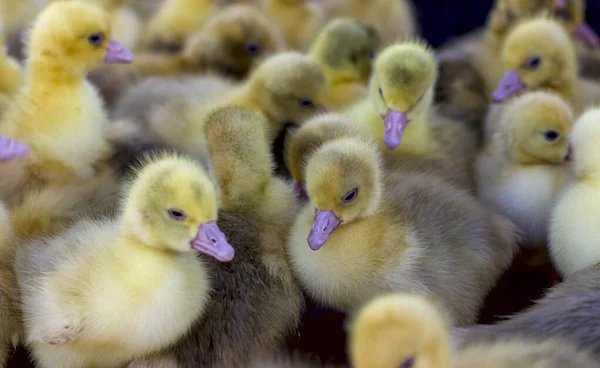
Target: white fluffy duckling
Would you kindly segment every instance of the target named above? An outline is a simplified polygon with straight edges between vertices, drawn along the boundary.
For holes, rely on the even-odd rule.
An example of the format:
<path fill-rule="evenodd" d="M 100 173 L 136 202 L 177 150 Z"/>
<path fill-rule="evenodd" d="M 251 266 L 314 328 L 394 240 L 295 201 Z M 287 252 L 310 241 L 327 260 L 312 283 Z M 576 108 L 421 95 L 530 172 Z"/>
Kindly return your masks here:
<path fill-rule="evenodd" d="M 495 121 L 497 131 L 479 155 L 476 164 L 476 178 L 479 198 L 484 202 L 512 220 L 521 232 L 521 242 L 522 246 L 539 248 L 546 247 L 550 214 L 560 191 L 568 175 L 568 166 L 564 164 L 568 160 L 569 146 L 569 134 L 574 121 L 573 113 L 570 106 L 558 96 L 547 92 L 530 92 L 506 104 L 499 107 Z"/>
<path fill-rule="evenodd" d="M 600 246 L 596 243 L 600 236 L 600 217 L 599 213 L 600 205 L 600 168 L 597 163 L 600 158 L 600 148 L 597 144 L 600 137 L 600 109 L 596 108 L 586 112 L 576 122 L 571 135 L 572 156 L 575 179 L 572 183 L 567 184 L 552 213 L 550 225 L 550 253 L 555 266 L 565 278 L 582 269 L 600 262 Z"/>
<path fill-rule="evenodd" d="M 352 311 L 375 295 L 387 291 L 401 291 L 416 290 L 435 296 L 447 304 L 456 324 L 467 324 L 473 322 L 485 296 L 512 261 L 516 246 L 513 226 L 506 220 L 492 213 L 467 193 L 459 190 L 428 171 L 426 166 L 419 166 L 416 160 L 409 160 L 394 171 L 384 171 L 379 146 L 369 138 L 347 137 L 330 141 L 318 148 L 308 161 L 306 169 L 306 189 L 311 202 L 302 209 L 292 230 L 289 245 L 292 266 L 301 285 L 317 301 L 343 311 Z"/>
<path fill-rule="evenodd" d="M 234 251 L 216 224 L 218 205 L 216 189 L 205 171 L 194 162 L 179 157 L 165 157 L 149 161 L 129 187 L 119 219 L 99 221 L 82 221 L 61 235 L 32 242 L 17 255 L 16 270 L 22 293 L 23 317 L 27 339 L 39 367 L 120 367 L 135 358 L 156 352 L 174 343 L 186 333 L 205 307 L 210 291 L 210 280 L 199 252 L 223 261 L 233 260 Z"/>

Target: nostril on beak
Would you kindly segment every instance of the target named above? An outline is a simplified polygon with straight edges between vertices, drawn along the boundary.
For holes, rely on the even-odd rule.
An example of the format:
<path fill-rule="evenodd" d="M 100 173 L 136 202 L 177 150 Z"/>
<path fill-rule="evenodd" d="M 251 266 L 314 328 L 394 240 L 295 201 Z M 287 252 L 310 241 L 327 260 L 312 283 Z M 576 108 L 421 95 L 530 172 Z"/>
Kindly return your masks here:
<path fill-rule="evenodd" d="M 217 243 L 217 239 L 215 237 L 211 237 L 210 239 L 213 244 L 216 244 Z"/>

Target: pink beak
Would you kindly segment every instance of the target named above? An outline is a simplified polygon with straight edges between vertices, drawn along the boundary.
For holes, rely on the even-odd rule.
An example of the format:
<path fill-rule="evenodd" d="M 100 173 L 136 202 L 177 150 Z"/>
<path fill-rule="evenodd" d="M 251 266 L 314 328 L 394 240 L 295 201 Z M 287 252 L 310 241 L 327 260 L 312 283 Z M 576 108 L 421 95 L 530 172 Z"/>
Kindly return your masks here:
<path fill-rule="evenodd" d="M 494 100 L 499 102 L 503 101 L 512 96 L 520 92 L 526 88 L 526 84 L 522 81 L 518 72 L 513 70 L 508 70 L 504 75 L 498 86 L 494 92 L 492 96 Z"/>
<path fill-rule="evenodd" d="M 0 134 L 0 161 L 5 161 L 14 159 L 27 157 L 29 155 L 30 151 L 29 145 L 25 143 L 8 136 Z"/>
<path fill-rule="evenodd" d="M 594 30 L 586 23 L 581 23 L 576 26 L 574 32 L 574 36 L 578 39 L 586 44 L 586 45 L 595 47 L 599 45 L 600 41 L 598 36 Z"/>
<path fill-rule="evenodd" d="M 234 249 L 228 242 L 224 234 L 222 233 L 217 225 L 216 221 L 200 224 L 197 235 L 191 242 L 192 248 L 203 253 L 213 257 L 222 262 L 228 262 L 234 259 L 235 253 Z"/>
<path fill-rule="evenodd" d="M 104 63 L 130 63 L 134 61 L 134 55 L 125 47 L 120 43 L 114 39 L 110 39 L 108 43 L 108 49 L 104 59 Z"/>
<path fill-rule="evenodd" d="M 311 230 L 307 240 L 311 249 L 317 251 L 325 244 L 331 234 L 342 222 L 332 211 L 327 211 L 316 209 L 315 216 Z"/>
<path fill-rule="evenodd" d="M 400 144 L 402 139 L 404 130 L 409 123 L 408 118 L 406 112 L 400 112 L 390 109 L 389 108 L 384 118 L 384 131 L 383 140 L 385 144 L 389 149 L 393 149 L 397 148 Z"/>

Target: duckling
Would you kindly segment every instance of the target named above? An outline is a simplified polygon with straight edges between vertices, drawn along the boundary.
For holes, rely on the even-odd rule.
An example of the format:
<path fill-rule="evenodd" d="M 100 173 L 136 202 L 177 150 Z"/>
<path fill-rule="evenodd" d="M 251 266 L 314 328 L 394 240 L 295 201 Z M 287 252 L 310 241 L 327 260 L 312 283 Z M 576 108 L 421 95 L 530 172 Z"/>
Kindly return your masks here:
<path fill-rule="evenodd" d="M 151 133 L 161 141 L 185 152 L 201 157 L 206 151 L 203 141 L 204 117 L 215 108 L 226 106 L 236 106 L 246 108 L 260 113 L 267 119 L 271 143 L 284 127 L 286 123 L 293 122 L 299 123 L 315 114 L 323 106 L 326 99 L 327 89 L 325 76 L 318 64 L 308 57 L 294 52 L 288 52 L 272 56 L 257 67 L 245 83 L 230 89 L 213 78 L 201 78 L 184 83 L 178 82 L 169 84 L 171 88 L 164 87 L 165 81 L 160 79 L 149 80 L 131 89 L 116 108 L 116 116 L 120 118 L 128 118 L 143 111 L 144 116 L 149 117 L 148 126 Z M 217 83 L 219 93 L 209 86 Z M 163 90 L 152 94 L 154 88 Z M 196 93 L 185 93 L 191 89 Z M 149 93 L 152 98 L 145 98 Z"/>
<path fill-rule="evenodd" d="M 12 253 L 9 246 L 12 235 L 12 228 L 10 222 L 10 215 L 4 203 L 0 202 L 0 366 L 4 367 L 9 356 L 11 345 L 16 345 L 20 332 L 20 325 L 18 315 L 18 294 L 16 286 L 16 280 L 12 268 Z"/>
<path fill-rule="evenodd" d="M 216 223 L 218 207 L 217 191 L 204 169 L 192 161 L 177 157 L 166 156 L 148 161 L 131 184 L 118 217 L 101 221 L 80 221 L 62 235 L 34 241 L 18 252 L 15 267 L 22 294 L 23 318 L 28 342 L 39 365 L 43 367 L 119 367 L 134 358 L 158 351 L 174 343 L 187 332 L 206 307 L 211 290 L 210 276 L 204 262 L 194 253 L 202 253 L 224 262 L 232 261 L 235 252 Z M 137 260 L 132 269 L 130 259 Z"/>
<path fill-rule="evenodd" d="M 392 150 L 398 153 L 409 153 L 423 157 L 444 160 L 448 166 L 468 177 L 472 177 L 472 165 L 476 152 L 476 138 L 466 125 L 437 113 L 432 104 L 436 74 L 436 65 L 432 51 L 425 44 L 418 42 L 407 42 L 392 45 L 387 48 L 376 58 L 373 73 L 369 87 L 369 97 L 349 109 L 346 114 L 354 120 L 364 125 L 379 142 L 384 150 Z"/>
<path fill-rule="evenodd" d="M 575 39 L 579 41 L 582 46 L 589 47 L 594 47 L 599 45 L 600 41 L 596 33 L 585 21 L 586 5 L 584 0 L 557 0 L 555 4 L 554 16 L 564 24 L 571 33 Z"/>
<path fill-rule="evenodd" d="M 502 53 L 502 58 L 506 72 L 492 95 L 495 101 L 503 101 L 525 90 L 535 90 L 540 89 L 554 91 L 574 106 L 576 113 L 581 113 L 588 107 L 600 100 L 600 86 L 585 80 L 578 78 L 578 67 L 576 53 L 573 42 L 564 28 L 559 22 L 545 17 L 541 17 L 525 21 L 517 25 L 509 34 L 503 46 Z"/>
<path fill-rule="evenodd" d="M 2 19 L 0 19 L 0 75 L 3 75 L 0 79 L 0 114 L 7 109 L 12 99 L 17 93 L 24 83 L 24 76 L 23 71 L 19 63 L 7 54 L 5 46 L 2 28 Z"/>
<path fill-rule="evenodd" d="M 253 67 L 260 63 L 263 59 L 284 49 L 286 45 L 275 28 L 257 8 L 246 5 L 232 5 L 224 9 L 209 19 L 199 31 L 191 35 L 186 42 L 182 51 L 174 54 L 160 54 L 147 52 L 136 55 L 136 62 L 128 65 L 101 65 L 90 72 L 89 78 L 99 89 L 110 109 L 114 108 L 128 88 L 151 76 L 166 76 L 214 72 L 233 79 L 243 79 Z"/>
<path fill-rule="evenodd" d="M 468 344 L 486 339 L 502 339 L 517 336 L 534 339 L 555 339 L 566 340 L 580 348 L 590 350 L 596 358 L 600 360 L 600 320 L 598 312 L 598 306 L 600 302 L 600 265 L 595 264 L 571 275 L 562 282 L 553 287 L 546 292 L 543 298 L 537 300 L 533 306 L 493 325 L 478 325 L 453 329 L 452 334 L 456 346 Z"/>
<path fill-rule="evenodd" d="M 600 137 L 600 130 L 596 128 L 597 120 L 600 116 L 600 109 L 591 109 L 582 115 L 576 122 L 572 132 L 571 138 L 574 180 L 566 185 L 564 190 L 552 212 L 550 226 L 550 251 L 554 264 L 564 277 L 568 277 L 574 273 L 586 267 L 600 262 L 600 254 L 594 246 L 594 241 L 596 235 L 594 227 L 588 224 L 593 224 L 595 219 L 594 210 L 600 203 L 594 193 L 600 185 L 594 157 L 600 153 L 594 146 L 594 139 Z"/>
<path fill-rule="evenodd" d="M 26 191 L 28 187 L 50 182 L 65 183 L 90 179 L 96 172 L 95 165 L 110 151 L 104 136 L 107 120 L 100 98 L 92 85 L 84 79 L 86 72 L 99 62 L 130 62 L 133 58 L 131 53 L 120 44 L 110 38 L 110 24 L 102 9 L 84 2 L 74 0 L 51 3 L 40 15 L 32 29 L 26 75 L 26 84 L 4 116 L 0 129 L 1 133 L 26 142 L 32 148 L 28 159 L 1 164 L 5 179 L 0 184 L 0 192 L 5 198 Z"/>
<path fill-rule="evenodd" d="M 138 41 L 142 33 L 143 27 L 142 21 L 139 17 L 133 10 L 126 6 L 127 0 L 89 0 L 104 7 L 105 10 L 109 15 L 111 26 L 112 36 L 127 48 L 131 49 L 137 46 Z"/>
<path fill-rule="evenodd" d="M 216 0 L 167 0 L 163 2 L 158 10 L 148 22 L 141 40 L 141 46 L 155 51 L 172 52 L 176 52 L 181 50 L 187 38 L 201 27 L 204 21 L 217 10 Z"/>
<path fill-rule="evenodd" d="M 371 64 L 374 54 L 378 47 L 378 37 L 373 27 L 365 27 L 352 18 L 340 18 L 329 22 L 318 35 L 310 49 L 309 54 L 322 66 L 329 84 L 329 93 L 327 105 L 330 110 L 339 111 L 360 99 L 367 96 L 367 84 L 371 71 Z"/>
<path fill-rule="evenodd" d="M 512 220 L 520 230 L 522 245 L 537 248 L 546 246 L 550 214 L 558 195 L 568 177 L 568 171 L 565 163 L 569 155 L 569 135 L 574 119 L 571 107 L 559 97 L 547 92 L 530 92 L 502 106 L 497 113 L 494 124 L 497 128 L 493 138 L 479 154 L 476 164 L 476 172 L 478 195 L 481 200 Z"/>
<path fill-rule="evenodd" d="M 207 116 L 205 124 L 205 134 L 212 169 L 219 185 L 223 208 L 235 210 L 253 217 L 260 231 L 264 262 L 275 277 L 281 278 L 289 290 L 286 298 L 291 304 L 285 308 L 290 312 L 290 318 L 299 318 L 300 298 L 299 290 L 294 283 L 285 252 L 285 244 L 299 207 L 289 184 L 273 175 L 274 165 L 267 133 L 267 125 L 262 116 L 254 112 L 234 107 L 227 107 L 216 110 Z"/>
<path fill-rule="evenodd" d="M 325 8 L 329 18 L 342 17 L 351 17 L 357 19 L 363 24 L 374 28 L 379 36 L 383 45 L 387 45 L 400 40 L 410 39 L 416 36 L 418 32 L 418 26 L 415 19 L 415 12 L 413 4 L 410 0 L 355 0 L 339 1 L 331 0 L 322 3 Z"/>
<path fill-rule="evenodd" d="M 383 171 L 381 155 L 377 144 L 370 139 L 349 137 L 331 141 L 321 146 L 309 159 L 306 169 L 306 187 L 310 202 L 301 211 L 293 227 L 288 246 L 293 269 L 301 285 L 316 301 L 343 311 L 352 311 L 372 297 L 386 291 L 417 290 L 436 297 L 446 303 L 456 324 L 469 324 L 475 319 L 483 299 L 512 261 L 516 247 L 515 230 L 509 221 L 491 212 L 470 195 L 428 172 L 413 161 L 407 160 L 404 166 L 392 171 Z"/>
<path fill-rule="evenodd" d="M 501 47 L 508 33 L 515 23 L 531 17 L 551 13 L 555 5 L 555 0 L 497 0 L 489 14 L 485 26 L 466 35 L 449 41 L 438 49 L 439 76 L 437 80 L 435 100 L 443 114 L 467 121 L 478 134 L 481 140 L 481 122 L 485 116 L 492 94 L 503 74 L 504 70 L 501 60 Z"/>
<path fill-rule="evenodd" d="M 351 329 L 351 339 L 350 348 L 353 365 L 358 368 L 416 367 L 425 368 L 464 368 L 487 367 L 491 368 L 522 367 L 557 368 L 567 366 L 592 368 L 600 365 L 589 352 L 577 348 L 568 342 L 560 339 L 547 340 L 515 338 L 495 341 L 484 341 L 474 342 L 454 352 L 450 345 L 447 319 L 443 311 L 428 299 L 418 294 L 392 294 L 377 298 L 365 306 L 356 317 Z"/>
<path fill-rule="evenodd" d="M 308 0 L 264 0 L 263 5 L 263 10 L 268 17 L 281 31 L 284 36 L 286 43 L 291 49 L 304 52 L 309 48 L 312 42 L 319 32 L 326 25 L 326 17 L 321 11 Z"/>

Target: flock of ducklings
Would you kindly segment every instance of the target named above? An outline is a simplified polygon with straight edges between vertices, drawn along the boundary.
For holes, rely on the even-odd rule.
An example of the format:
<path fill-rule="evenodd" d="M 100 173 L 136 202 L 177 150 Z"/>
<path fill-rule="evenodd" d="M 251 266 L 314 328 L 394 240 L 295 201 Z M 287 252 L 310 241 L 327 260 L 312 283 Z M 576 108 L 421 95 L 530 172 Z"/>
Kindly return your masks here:
<path fill-rule="evenodd" d="M 25 347 L 36 366 L 44 368 L 319 367 L 282 348 L 299 328 L 307 300 L 350 315 L 348 355 L 353 368 L 600 367 L 600 244 L 600 107 L 599 39 L 584 22 L 584 0 L 497 0 L 483 29 L 451 41 L 436 51 L 419 39 L 414 10 L 407 0 L 262 0 L 258 1 L 176 0 L 129 3 L 123 0 L 0 0 L 1 32 L 0 85 L 0 366 L 5 366 L 17 345 Z M 518 256 L 528 265 L 552 263 L 561 276 L 535 305 L 493 325 L 476 325 L 486 298 Z"/>

